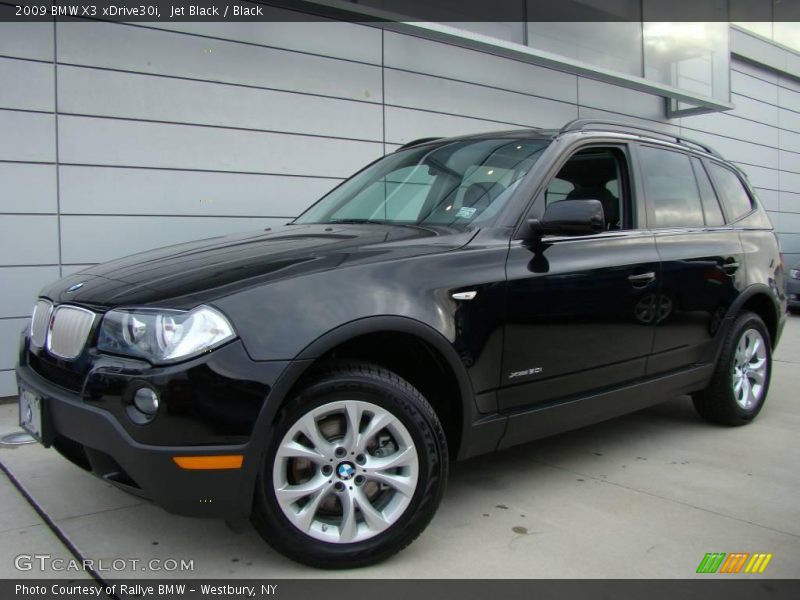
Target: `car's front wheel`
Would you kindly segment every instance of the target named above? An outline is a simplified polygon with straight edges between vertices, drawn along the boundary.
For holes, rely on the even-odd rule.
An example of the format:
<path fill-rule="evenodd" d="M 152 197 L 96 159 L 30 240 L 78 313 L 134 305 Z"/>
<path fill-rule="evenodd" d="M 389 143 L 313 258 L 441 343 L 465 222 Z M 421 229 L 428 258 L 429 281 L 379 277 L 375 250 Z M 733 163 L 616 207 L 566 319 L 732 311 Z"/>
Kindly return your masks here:
<path fill-rule="evenodd" d="M 710 387 L 693 396 L 694 405 L 701 416 L 711 422 L 734 426 L 746 424 L 753 420 L 762 409 L 769 387 L 772 363 L 770 336 L 761 318 L 754 313 L 746 312 L 738 317 L 729 331 L 723 344 Z"/>
<path fill-rule="evenodd" d="M 382 560 L 410 544 L 429 523 L 441 499 L 447 475 L 447 449 L 443 430 L 432 407 L 414 387 L 391 371 L 365 363 L 338 364 L 316 375 L 309 385 L 283 408 L 275 426 L 257 484 L 253 521 L 258 531 L 275 549 L 300 562 L 322 568 L 341 568 L 365 566 Z"/>

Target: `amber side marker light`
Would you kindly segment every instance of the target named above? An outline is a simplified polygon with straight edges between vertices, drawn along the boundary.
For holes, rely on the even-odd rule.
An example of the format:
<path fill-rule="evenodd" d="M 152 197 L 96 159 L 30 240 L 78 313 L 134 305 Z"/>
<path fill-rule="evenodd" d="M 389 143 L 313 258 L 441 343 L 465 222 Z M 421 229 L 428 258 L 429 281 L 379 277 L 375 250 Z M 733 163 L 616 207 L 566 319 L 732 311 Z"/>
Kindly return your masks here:
<path fill-rule="evenodd" d="M 218 455 L 216 456 L 176 456 L 172 459 L 180 468 L 190 470 L 207 470 L 230 469 L 238 469 L 242 467 L 243 461 L 243 455 Z"/>

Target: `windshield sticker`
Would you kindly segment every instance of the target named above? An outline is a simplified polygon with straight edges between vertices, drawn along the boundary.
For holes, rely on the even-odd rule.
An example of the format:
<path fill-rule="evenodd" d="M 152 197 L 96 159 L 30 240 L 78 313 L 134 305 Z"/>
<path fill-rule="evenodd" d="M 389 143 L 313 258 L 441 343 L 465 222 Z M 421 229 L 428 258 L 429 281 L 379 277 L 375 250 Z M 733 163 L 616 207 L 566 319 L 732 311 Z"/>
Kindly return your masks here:
<path fill-rule="evenodd" d="M 457 211 L 456 217 L 461 218 L 470 218 L 476 213 L 477 209 L 473 207 L 462 207 Z"/>

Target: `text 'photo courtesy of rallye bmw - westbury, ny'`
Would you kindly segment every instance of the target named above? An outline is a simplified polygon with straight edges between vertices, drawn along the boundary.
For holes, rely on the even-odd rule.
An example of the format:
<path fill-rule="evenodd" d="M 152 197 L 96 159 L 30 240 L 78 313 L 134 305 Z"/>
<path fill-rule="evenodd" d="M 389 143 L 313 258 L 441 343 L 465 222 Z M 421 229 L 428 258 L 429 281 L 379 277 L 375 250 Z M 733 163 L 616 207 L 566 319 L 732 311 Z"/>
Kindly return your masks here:
<path fill-rule="evenodd" d="M 113 583 L 106 585 L 88 585 L 76 583 L 60 583 L 34 584 L 16 583 L 14 589 L 15 595 L 21 597 L 44 597 L 89 598 L 93 597 L 102 598 L 127 597 L 134 598 L 154 598 L 177 597 L 198 594 L 205 597 L 268 598 L 278 596 L 278 584 L 260 583 L 255 585 L 192 583 L 162 583 L 152 584 L 146 583 Z"/>

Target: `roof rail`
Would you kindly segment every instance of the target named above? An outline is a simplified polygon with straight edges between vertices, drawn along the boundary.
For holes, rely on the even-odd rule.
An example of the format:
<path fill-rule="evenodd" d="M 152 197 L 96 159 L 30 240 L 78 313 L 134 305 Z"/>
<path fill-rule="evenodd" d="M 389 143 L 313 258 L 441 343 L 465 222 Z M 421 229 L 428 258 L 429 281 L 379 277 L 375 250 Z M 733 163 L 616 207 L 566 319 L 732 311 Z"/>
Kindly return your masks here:
<path fill-rule="evenodd" d="M 613 128 L 618 128 L 624 130 L 634 130 L 658 137 L 665 140 L 672 141 L 685 146 L 691 146 L 704 151 L 718 158 L 723 158 L 718 152 L 711 147 L 707 145 L 688 138 L 674 135 L 655 129 L 645 127 L 621 121 L 594 119 L 576 119 L 569 122 L 560 129 L 559 134 L 575 131 L 582 131 L 594 126 Z"/>
<path fill-rule="evenodd" d="M 413 140 L 402 145 L 394 151 L 397 151 L 411 147 L 434 141 L 439 140 L 444 138 L 441 137 L 424 137 L 426 138 L 421 138 Z"/>

